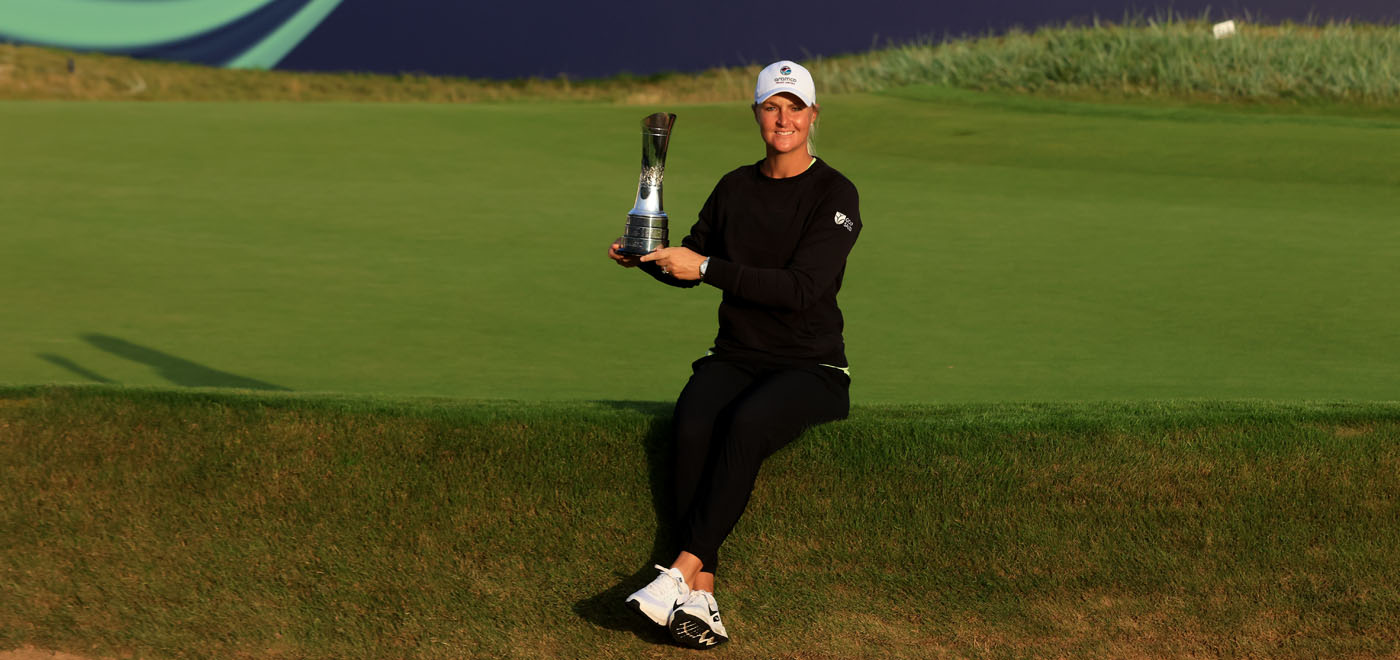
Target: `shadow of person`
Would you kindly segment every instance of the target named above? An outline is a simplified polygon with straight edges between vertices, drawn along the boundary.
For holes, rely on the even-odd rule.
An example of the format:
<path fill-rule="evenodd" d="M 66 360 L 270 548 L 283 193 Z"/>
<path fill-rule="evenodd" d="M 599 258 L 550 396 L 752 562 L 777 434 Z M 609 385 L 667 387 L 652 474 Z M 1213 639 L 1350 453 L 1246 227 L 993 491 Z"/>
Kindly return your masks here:
<path fill-rule="evenodd" d="M 104 384 L 118 384 L 117 382 L 85 368 L 69 359 L 55 354 L 45 353 L 41 353 L 36 356 L 52 364 L 60 367 L 86 380 L 97 383 Z"/>
<path fill-rule="evenodd" d="M 657 523 L 649 560 L 631 576 L 618 571 L 614 574 L 620 581 L 607 590 L 576 602 L 572 608 L 576 615 L 593 624 L 607 629 L 632 632 L 645 641 L 660 644 L 672 644 L 668 630 L 650 622 L 624 605 L 624 598 L 653 580 L 658 575 L 653 563 L 668 567 L 678 551 L 674 518 L 675 499 L 671 483 L 674 455 L 672 444 L 671 413 L 669 404 L 651 402 L 603 401 L 602 404 L 648 414 L 651 418 L 643 443 L 646 457 L 652 501 Z"/>
<path fill-rule="evenodd" d="M 285 387 L 221 371 L 115 337 L 93 333 L 82 334 L 81 338 L 93 346 L 110 354 L 152 367 L 159 375 L 177 386 L 190 387 L 211 387 L 277 391 L 292 391 Z M 60 364 L 50 357 L 45 359 Z"/>

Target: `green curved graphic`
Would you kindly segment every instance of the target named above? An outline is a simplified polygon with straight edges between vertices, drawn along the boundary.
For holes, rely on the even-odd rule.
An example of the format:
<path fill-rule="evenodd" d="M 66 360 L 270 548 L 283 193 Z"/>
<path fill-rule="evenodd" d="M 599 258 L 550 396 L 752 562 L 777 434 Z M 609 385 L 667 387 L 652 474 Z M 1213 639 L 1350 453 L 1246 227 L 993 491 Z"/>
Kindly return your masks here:
<path fill-rule="evenodd" d="M 273 0 L 175 0 L 132 2 L 115 2 L 108 0 L 0 0 L 0 32 L 15 40 L 72 48 L 103 49 L 133 48 L 188 38 L 219 27 L 244 16 L 267 4 Z"/>
<path fill-rule="evenodd" d="M 259 42 L 225 65 L 231 68 L 271 69 L 314 29 L 340 4 L 341 0 L 312 0 L 289 20 Z"/>
<path fill-rule="evenodd" d="M 279 0 L 0 0 L 0 37 L 15 41 L 86 50 L 118 50 L 143 48 L 190 39 L 236 22 Z M 343 0 L 311 0 L 289 18 L 238 54 L 218 63 L 234 68 L 272 68 L 326 18 Z"/>

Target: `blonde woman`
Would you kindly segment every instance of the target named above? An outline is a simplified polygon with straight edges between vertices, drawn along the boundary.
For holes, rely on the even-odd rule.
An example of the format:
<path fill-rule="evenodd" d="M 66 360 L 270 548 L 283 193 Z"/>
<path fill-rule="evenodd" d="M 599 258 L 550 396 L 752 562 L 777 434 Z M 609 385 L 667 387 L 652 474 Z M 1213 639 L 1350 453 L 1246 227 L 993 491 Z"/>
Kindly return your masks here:
<path fill-rule="evenodd" d="M 690 648 L 708 648 L 729 640 L 714 596 L 719 548 L 744 512 L 762 462 L 813 425 L 846 417 L 849 407 L 849 370 L 844 351 L 843 318 L 837 303 L 848 256 L 862 228 L 855 185 L 815 155 L 810 137 L 820 114 L 812 75 L 796 62 L 780 61 L 767 66 L 757 77 L 752 113 L 765 149 L 764 159 L 729 172 L 718 182 L 680 246 L 660 249 L 639 258 L 618 253 L 614 242 L 608 255 L 622 267 L 637 267 L 663 283 L 682 288 L 706 283 L 723 291 L 717 336 L 707 355 L 692 364 L 693 373 L 677 401 L 674 414 L 676 519 L 681 551 L 651 584 L 627 597 L 626 604 L 656 624 L 668 627 L 675 642 Z"/>

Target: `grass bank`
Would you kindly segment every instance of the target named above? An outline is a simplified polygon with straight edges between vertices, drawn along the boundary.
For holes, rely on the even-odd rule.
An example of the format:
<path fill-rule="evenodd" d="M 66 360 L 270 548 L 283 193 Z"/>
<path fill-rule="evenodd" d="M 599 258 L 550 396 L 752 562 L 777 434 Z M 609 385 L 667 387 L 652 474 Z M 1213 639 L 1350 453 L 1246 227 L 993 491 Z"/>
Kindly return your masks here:
<path fill-rule="evenodd" d="M 872 92 L 910 84 L 934 84 L 966 89 L 1116 100 L 1169 100 L 1194 103 L 1357 104 L 1382 110 L 1400 107 L 1400 26 L 1347 23 L 1260 25 L 1246 23 L 1234 39 L 1214 40 L 1208 19 L 1169 17 L 1079 26 L 1060 26 L 987 37 L 915 42 L 853 55 L 807 60 L 825 92 Z M 260 100 L 415 102 L 468 102 L 538 100 L 594 101 L 631 104 L 732 102 L 746 98 L 760 64 L 687 74 L 614 77 L 600 80 L 536 79 L 503 82 L 405 74 L 396 76 L 227 70 L 0 44 L 0 99 L 179 100 L 183 101 Z"/>
<path fill-rule="evenodd" d="M 0 396 L 0 649 L 29 645 L 100 655 L 156 657 L 673 657 L 676 651 L 617 604 L 646 579 L 650 564 L 672 551 L 666 523 L 667 405 L 647 402 L 486 403 L 91 388 L 6 388 Z M 817 429 L 767 463 L 748 513 L 726 546 L 720 598 L 734 640 L 715 657 L 1360 657 L 1392 656 L 1400 641 L 1400 404 L 1279 404 L 1251 402 L 860 407 L 850 420 Z"/>

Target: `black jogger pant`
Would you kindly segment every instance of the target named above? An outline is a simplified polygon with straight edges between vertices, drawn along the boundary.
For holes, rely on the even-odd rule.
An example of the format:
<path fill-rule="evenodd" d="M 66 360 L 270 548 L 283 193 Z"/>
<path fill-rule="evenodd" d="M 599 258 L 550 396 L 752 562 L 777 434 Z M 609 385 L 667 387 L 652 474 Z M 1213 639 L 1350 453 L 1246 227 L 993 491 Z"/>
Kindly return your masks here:
<path fill-rule="evenodd" d="M 678 399 L 673 420 L 676 456 L 675 483 L 680 548 L 699 557 L 706 572 L 716 572 L 719 548 L 738 521 L 747 504 L 763 460 L 798 437 L 804 429 L 819 423 L 845 418 L 849 410 L 849 377 L 839 370 L 823 366 L 797 367 L 765 366 L 708 356 L 693 363 L 693 374 Z"/>

